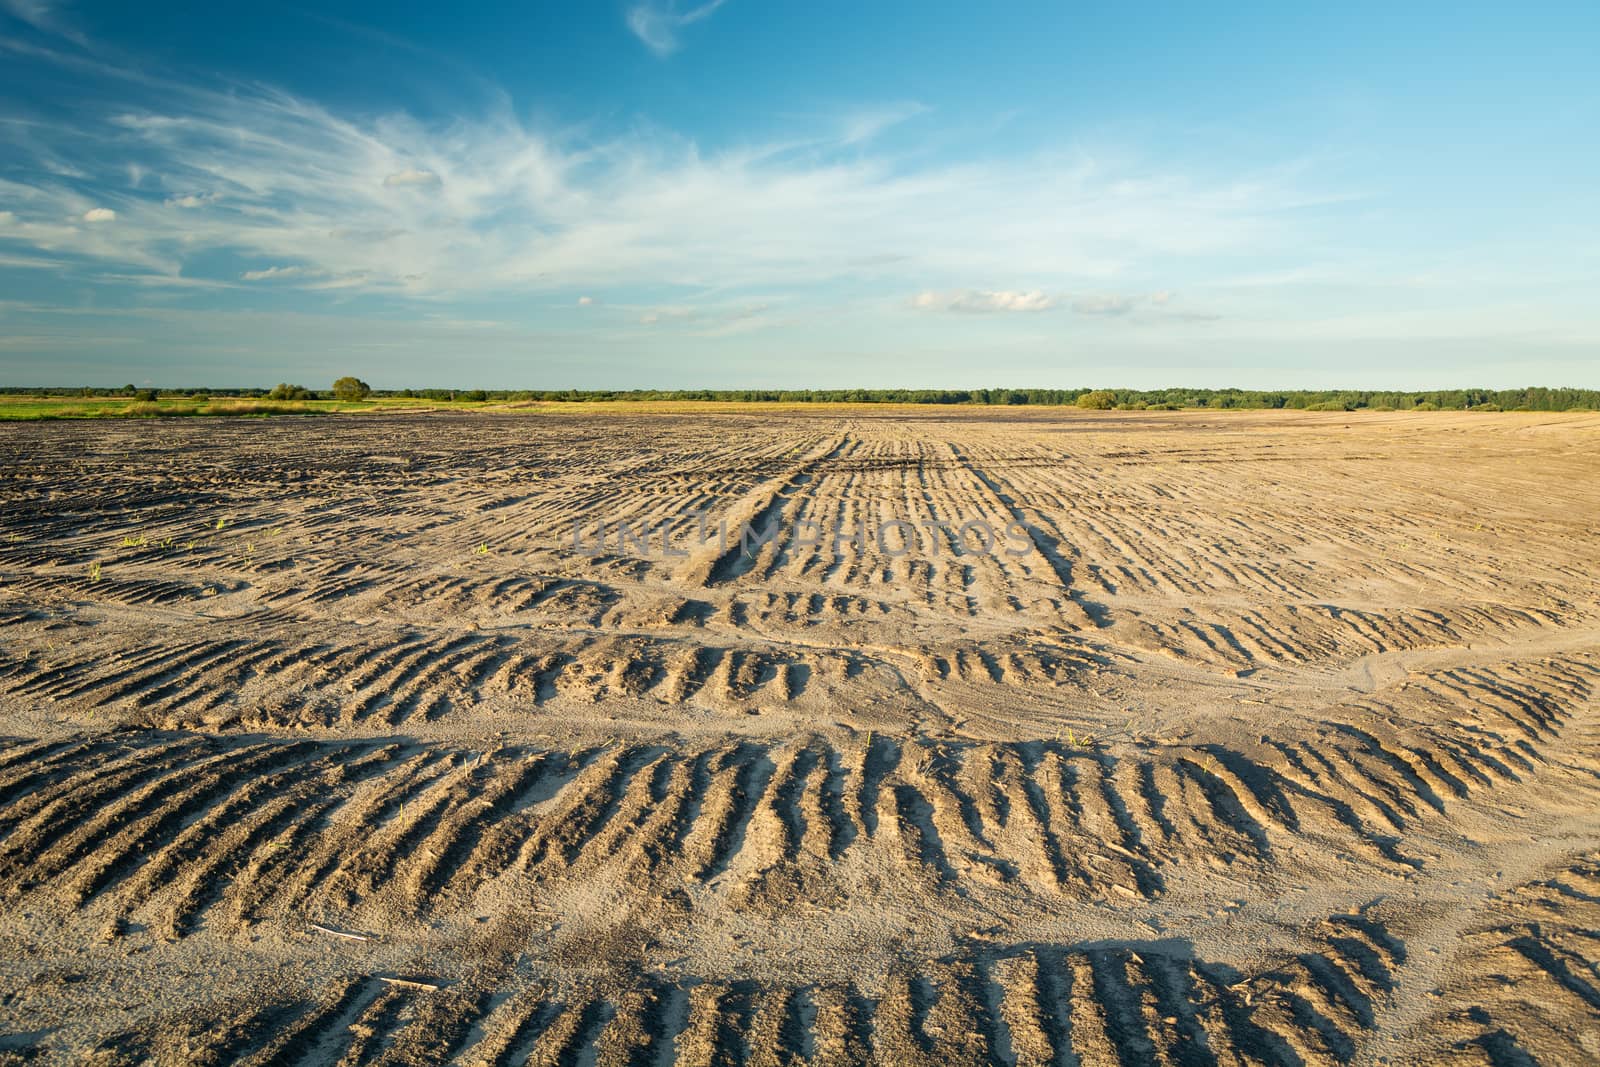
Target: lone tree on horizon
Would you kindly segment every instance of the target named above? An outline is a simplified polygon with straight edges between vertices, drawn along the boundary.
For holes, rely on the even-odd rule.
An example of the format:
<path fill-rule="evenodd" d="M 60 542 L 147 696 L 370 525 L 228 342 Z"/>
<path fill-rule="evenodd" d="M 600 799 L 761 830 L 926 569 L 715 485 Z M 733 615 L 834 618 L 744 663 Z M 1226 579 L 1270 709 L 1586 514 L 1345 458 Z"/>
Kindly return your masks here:
<path fill-rule="evenodd" d="M 371 387 L 365 382 L 353 376 L 346 376 L 336 380 L 333 384 L 332 390 L 335 398 L 342 401 L 361 400 L 366 399 L 372 392 Z"/>

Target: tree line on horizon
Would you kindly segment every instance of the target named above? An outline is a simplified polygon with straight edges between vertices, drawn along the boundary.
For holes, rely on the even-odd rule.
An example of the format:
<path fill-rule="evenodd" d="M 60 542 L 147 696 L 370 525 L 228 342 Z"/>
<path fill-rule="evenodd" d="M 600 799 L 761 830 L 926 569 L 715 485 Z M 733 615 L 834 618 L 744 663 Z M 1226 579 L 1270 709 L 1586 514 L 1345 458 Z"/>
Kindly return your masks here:
<path fill-rule="evenodd" d="M 1600 390 L 1546 387 L 1508 389 L 1382 390 L 1249 390 L 1232 388 L 1102 389 L 991 388 L 979 389 L 823 389 L 541 390 L 375 389 L 349 376 L 324 391 L 285 383 L 269 388 L 137 388 L 131 384 L 118 388 L 82 387 L 0 387 L 0 394 L 47 397 L 128 397 L 147 402 L 161 397 L 201 399 L 230 397 L 275 400 L 357 400 L 371 398 L 406 398 L 448 402 L 531 401 L 553 402 L 654 401 L 709 401 L 729 403 L 874 403 L 998 406 L 1071 406 L 1099 410 L 1259 409 L 1342 410 L 1514 410 L 1551 412 L 1600 409 Z"/>

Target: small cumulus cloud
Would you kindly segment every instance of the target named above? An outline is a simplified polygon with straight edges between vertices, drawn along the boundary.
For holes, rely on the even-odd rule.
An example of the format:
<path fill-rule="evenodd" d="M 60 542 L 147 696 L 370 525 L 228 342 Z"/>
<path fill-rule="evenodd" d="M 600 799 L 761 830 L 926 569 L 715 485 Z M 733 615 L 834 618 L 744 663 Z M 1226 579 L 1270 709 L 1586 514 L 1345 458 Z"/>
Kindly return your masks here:
<path fill-rule="evenodd" d="M 186 209 L 194 209 L 202 207 L 216 199 L 215 194 L 188 194 L 169 198 L 165 201 L 166 205 Z"/>
<path fill-rule="evenodd" d="M 1058 299 L 1040 290 L 1020 291 L 994 291 L 969 289 L 946 292 L 923 292 L 911 300 L 912 307 L 918 310 L 973 313 L 1036 312 L 1049 310 L 1057 306 Z"/>
<path fill-rule="evenodd" d="M 647 1 L 633 6 L 626 15 L 627 27 L 656 55 L 664 57 L 676 51 L 680 45 L 679 34 L 686 26 L 712 15 L 726 0 L 712 0 L 687 10 L 680 10 L 678 4 Z"/>
<path fill-rule="evenodd" d="M 91 223 L 97 223 L 114 221 L 117 216 L 114 210 L 107 208 L 94 208 L 85 212 L 82 217 L 83 221 Z"/>
<path fill-rule="evenodd" d="M 578 306 L 591 306 L 594 302 L 592 297 L 586 295 L 584 296 L 580 296 L 577 301 Z"/>
<path fill-rule="evenodd" d="M 386 176 L 383 183 L 387 188 L 404 187 L 420 188 L 437 186 L 441 183 L 439 176 L 434 172 L 424 169 L 408 168 Z"/>

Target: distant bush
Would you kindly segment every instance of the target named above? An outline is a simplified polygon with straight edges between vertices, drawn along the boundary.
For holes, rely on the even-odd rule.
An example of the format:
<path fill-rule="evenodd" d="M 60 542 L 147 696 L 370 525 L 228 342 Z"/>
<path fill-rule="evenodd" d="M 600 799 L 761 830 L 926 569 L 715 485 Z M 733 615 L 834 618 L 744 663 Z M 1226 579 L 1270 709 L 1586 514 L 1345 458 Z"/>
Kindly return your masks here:
<path fill-rule="evenodd" d="M 1316 412 L 1328 412 L 1337 411 L 1341 412 L 1351 410 L 1345 402 L 1337 400 L 1331 400 L 1308 405 L 1305 410 Z"/>
<path fill-rule="evenodd" d="M 158 391 L 154 389 L 141 389 L 135 391 L 133 395 L 134 400 L 139 403 L 152 403 L 158 399 Z"/>
<path fill-rule="evenodd" d="M 303 386 L 284 383 L 280 383 L 267 393 L 268 399 L 277 400 L 308 400 L 315 399 L 315 393 Z"/>
<path fill-rule="evenodd" d="M 1095 410 L 1108 410 L 1116 407 L 1116 396 L 1113 392 L 1106 390 L 1094 390 L 1080 395 L 1075 402 L 1077 408 Z"/>
<path fill-rule="evenodd" d="M 358 378 L 351 376 L 346 376 L 340 378 L 333 383 L 332 391 L 336 400 L 343 401 L 357 401 L 366 399 L 372 392 L 371 387 L 365 382 Z"/>
<path fill-rule="evenodd" d="M 1434 411 L 1438 410 L 1437 405 L 1430 401 L 1421 401 L 1415 405 L 1414 410 L 1423 411 Z"/>

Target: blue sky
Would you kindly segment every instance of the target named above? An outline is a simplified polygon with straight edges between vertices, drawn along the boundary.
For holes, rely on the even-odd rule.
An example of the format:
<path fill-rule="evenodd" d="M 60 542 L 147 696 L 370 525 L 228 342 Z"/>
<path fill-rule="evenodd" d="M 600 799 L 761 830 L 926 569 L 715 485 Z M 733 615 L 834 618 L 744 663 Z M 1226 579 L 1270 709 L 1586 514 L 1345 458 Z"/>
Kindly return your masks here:
<path fill-rule="evenodd" d="M 1600 9 L 1592 4 L 967 4 L 753 0 L 479 4 L 360 2 L 277 5 L 0 0 L 0 384 L 314 385 L 351 372 L 381 387 L 1077 386 L 1436 387 L 1600 384 Z"/>

